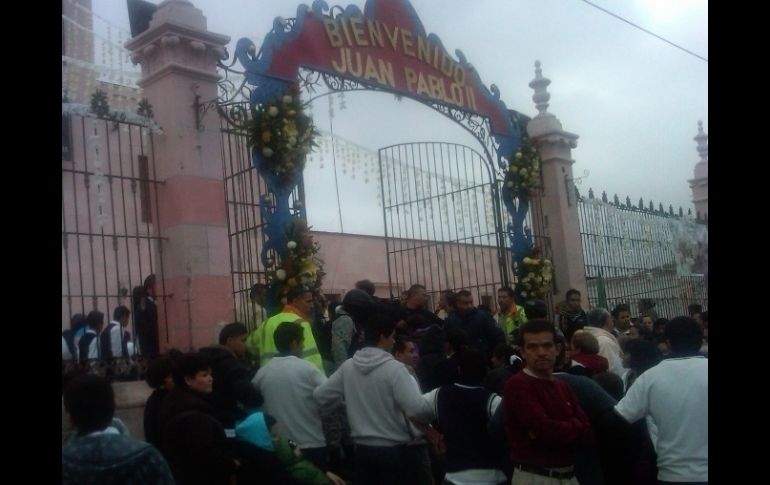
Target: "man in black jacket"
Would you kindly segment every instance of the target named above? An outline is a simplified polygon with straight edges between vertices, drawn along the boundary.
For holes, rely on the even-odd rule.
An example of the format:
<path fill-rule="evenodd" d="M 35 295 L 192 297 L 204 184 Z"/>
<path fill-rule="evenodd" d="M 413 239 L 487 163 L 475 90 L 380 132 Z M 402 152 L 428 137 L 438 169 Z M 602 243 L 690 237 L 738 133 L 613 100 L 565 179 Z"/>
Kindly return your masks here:
<path fill-rule="evenodd" d="M 247 330 L 244 324 L 235 322 L 225 326 L 219 334 L 219 345 L 204 348 L 199 351 L 210 360 L 214 381 L 211 399 L 220 420 L 226 429 L 234 429 L 236 421 L 244 419 L 250 411 L 263 405 L 263 398 L 260 392 L 251 383 L 257 369 L 251 369 L 244 360 L 246 353 L 246 342 Z"/>
<path fill-rule="evenodd" d="M 454 327 L 458 327 L 466 332 L 469 340 L 469 347 L 474 348 L 489 356 L 494 348 L 501 343 L 505 343 L 505 337 L 501 329 L 497 327 L 493 318 L 489 313 L 481 311 L 474 307 L 472 294 L 467 290 L 462 290 L 456 294 L 455 312 L 449 316 L 445 324 L 446 329 Z"/>

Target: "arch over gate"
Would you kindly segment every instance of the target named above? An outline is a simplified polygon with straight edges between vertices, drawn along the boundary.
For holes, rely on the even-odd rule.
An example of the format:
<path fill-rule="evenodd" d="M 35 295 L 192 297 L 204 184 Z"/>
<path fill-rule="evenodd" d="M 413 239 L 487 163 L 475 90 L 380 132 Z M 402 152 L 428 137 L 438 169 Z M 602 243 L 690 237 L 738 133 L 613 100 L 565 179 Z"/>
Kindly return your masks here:
<path fill-rule="evenodd" d="M 496 85 L 485 87 L 476 71 L 460 50 L 455 50 L 456 58 L 447 52 L 438 36 L 427 32 L 408 0 L 367 0 L 363 12 L 355 5 L 330 7 L 324 0 L 316 0 L 311 7 L 300 5 L 294 19 L 276 18 L 260 49 L 248 38 L 238 40 L 231 65 L 220 65 L 226 71 L 238 72 L 232 67 L 237 61 L 243 69 L 244 80 L 238 88 L 232 85 L 231 93 L 248 94 L 249 107 L 232 98 L 219 100 L 219 112 L 240 127 L 256 107 L 269 105 L 289 93 L 295 93 L 302 89 L 311 92 L 323 84 L 331 91 L 380 90 L 411 98 L 449 117 L 468 131 L 480 142 L 484 155 L 474 152 L 474 162 L 488 168 L 489 176 L 486 181 L 493 206 L 492 214 L 495 221 L 495 245 L 500 253 L 505 247 L 504 233 L 511 236 L 511 246 L 516 249 L 515 261 L 522 261 L 532 244 L 531 228 L 528 233 L 525 224 L 529 208 L 529 194 L 518 195 L 516 202 L 504 200 L 511 219 L 505 227 L 500 204 L 500 183 L 513 155 L 521 148 L 528 117 L 507 108 Z M 302 173 L 300 169 L 288 175 L 275 173 L 265 155 L 252 147 L 250 156 L 270 195 L 270 203 L 260 204 L 260 213 L 266 237 L 260 253 L 260 260 L 266 268 L 271 260 L 284 260 L 287 255 L 287 229 L 297 214 L 297 204 L 289 205 L 290 198 L 296 199 L 296 187 L 301 185 Z M 509 283 L 508 267 L 503 256 L 498 256 L 500 282 Z M 300 199 L 300 216 L 304 212 Z"/>

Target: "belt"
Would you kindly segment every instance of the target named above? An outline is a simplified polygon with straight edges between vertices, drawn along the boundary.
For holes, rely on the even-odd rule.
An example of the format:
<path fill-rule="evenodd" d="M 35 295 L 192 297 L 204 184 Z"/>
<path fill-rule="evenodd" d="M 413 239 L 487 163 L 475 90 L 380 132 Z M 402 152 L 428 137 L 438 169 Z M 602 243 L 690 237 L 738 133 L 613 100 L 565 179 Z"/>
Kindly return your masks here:
<path fill-rule="evenodd" d="M 574 468 L 567 471 L 557 471 L 544 467 L 533 465 L 514 464 L 514 468 L 531 473 L 543 476 L 560 479 L 571 479 L 574 475 Z"/>

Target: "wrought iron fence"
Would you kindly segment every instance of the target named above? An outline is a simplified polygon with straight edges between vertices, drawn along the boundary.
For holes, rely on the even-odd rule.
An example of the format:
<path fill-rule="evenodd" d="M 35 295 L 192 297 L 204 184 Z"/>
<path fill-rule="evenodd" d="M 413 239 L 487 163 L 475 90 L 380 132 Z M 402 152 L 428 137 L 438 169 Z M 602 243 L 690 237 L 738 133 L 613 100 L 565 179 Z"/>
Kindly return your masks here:
<path fill-rule="evenodd" d="M 610 203 L 605 192 L 600 200 L 594 197 L 593 191 L 589 190 L 588 198 L 578 195 L 578 210 L 588 289 L 587 299 L 590 307 L 605 306 L 610 309 L 620 303 L 628 304 L 634 316 L 648 300 L 655 303 L 654 309 L 658 316 L 670 318 L 687 313 L 687 305 L 695 303 L 708 307 L 707 280 L 708 231 L 707 222 L 692 218 L 691 210 L 686 216 L 681 207 L 676 213 L 671 205 L 667 210 L 659 203 L 657 209 L 651 201 L 646 206 L 641 198 L 638 204 L 632 205 L 629 197 L 622 203 L 616 195 Z"/>
<path fill-rule="evenodd" d="M 108 322 L 115 307 L 122 304 L 130 308 L 132 287 L 141 286 L 145 277 L 155 273 L 159 282 L 160 338 L 168 342 L 166 314 L 162 243 L 164 239 L 158 227 L 157 193 L 162 183 L 156 173 L 152 132 L 145 125 L 72 114 L 62 111 L 62 329 L 69 327 L 70 318 L 75 314 L 99 310 Z M 136 329 L 132 317 L 131 334 L 136 337 Z"/>
<path fill-rule="evenodd" d="M 219 105 L 221 136 L 222 136 L 224 181 L 231 269 L 234 300 L 234 318 L 246 324 L 251 331 L 256 322 L 254 316 L 258 310 L 254 302 L 250 298 L 250 290 L 255 283 L 266 283 L 266 269 L 260 256 L 265 243 L 263 210 L 271 210 L 274 206 L 274 199 L 267 186 L 252 163 L 251 155 L 246 133 L 242 127 L 242 117 L 248 113 L 248 102 L 243 101 Z M 289 200 L 293 214 L 305 217 L 304 200 L 304 186 L 301 181 Z"/>

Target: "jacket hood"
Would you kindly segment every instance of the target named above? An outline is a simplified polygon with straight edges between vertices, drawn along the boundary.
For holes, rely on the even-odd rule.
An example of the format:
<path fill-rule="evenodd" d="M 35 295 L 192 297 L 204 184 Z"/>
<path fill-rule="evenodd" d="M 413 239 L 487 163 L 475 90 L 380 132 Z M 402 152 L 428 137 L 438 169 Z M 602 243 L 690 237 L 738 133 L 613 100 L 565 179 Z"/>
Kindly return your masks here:
<path fill-rule="evenodd" d="M 237 424 L 235 428 L 235 432 L 236 436 L 258 447 L 267 451 L 274 451 L 273 440 L 269 430 L 265 419 L 265 415 L 261 412 L 255 412 L 249 416 L 243 421 Z"/>
<path fill-rule="evenodd" d="M 369 374 L 376 369 L 387 362 L 394 360 L 393 356 L 389 353 L 377 347 L 366 347 L 355 353 L 352 359 L 353 365 L 365 375 Z"/>

